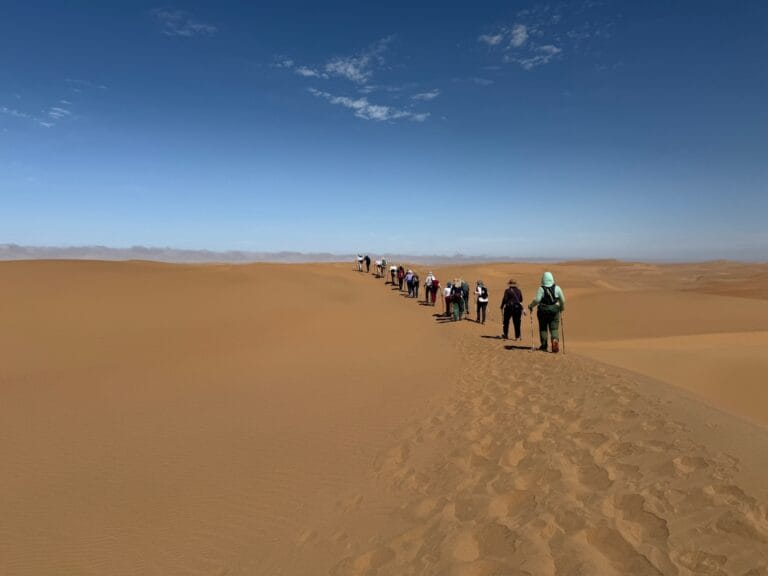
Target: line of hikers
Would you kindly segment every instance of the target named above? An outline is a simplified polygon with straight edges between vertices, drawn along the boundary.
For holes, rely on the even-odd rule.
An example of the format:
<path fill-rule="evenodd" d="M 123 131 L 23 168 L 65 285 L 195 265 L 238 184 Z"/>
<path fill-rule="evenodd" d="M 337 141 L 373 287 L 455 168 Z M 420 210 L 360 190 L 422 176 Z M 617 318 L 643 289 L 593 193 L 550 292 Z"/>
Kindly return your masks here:
<path fill-rule="evenodd" d="M 502 312 L 502 339 L 509 339 L 509 326 L 511 320 L 513 328 L 515 341 L 521 341 L 521 317 L 532 312 L 535 307 L 539 326 L 540 343 L 539 350 L 548 351 L 550 338 L 552 352 L 557 353 L 560 349 L 560 327 L 561 315 L 565 308 L 565 297 L 561 288 L 557 285 L 551 272 L 544 272 L 534 298 L 527 306 L 529 312 L 525 311 L 523 294 L 514 279 L 510 279 L 502 298 L 500 308 Z M 470 285 L 462 278 L 457 278 L 447 283 L 441 291 L 439 279 L 430 270 L 424 280 L 424 304 L 435 306 L 438 293 L 442 296 L 444 307 L 443 315 L 455 321 L 470 317 Z M 377 278 L 385 277 L 388 271 L 389 279 L 385 284 L 397 285 L 402 292 L 404 284 L 410 298 L 419 299 L 420 276 L 411 269 L 406 269 L 402 266 L 390 265 L 388 269 L 386 258 L 375 261 L 375 274 Z M 474 292 L 477 323 L 485 324 L 487 307 L 489 302 L 489 292 L 483 281 L 477 280 Z M 370 257 L 358 255 L 358 271 L 365 264 L 367 273 L 370 269 Z"/>

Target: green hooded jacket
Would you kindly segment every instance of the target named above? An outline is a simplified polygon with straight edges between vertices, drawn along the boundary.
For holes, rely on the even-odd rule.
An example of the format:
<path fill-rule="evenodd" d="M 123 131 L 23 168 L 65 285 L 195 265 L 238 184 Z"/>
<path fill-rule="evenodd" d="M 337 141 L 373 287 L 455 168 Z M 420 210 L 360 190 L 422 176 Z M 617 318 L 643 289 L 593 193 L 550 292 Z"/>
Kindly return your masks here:
<path fill-rule="evenodd" d="M 541 302 L 545 294 L 544 287 L 548 288 L 555 286 L 555 297 L 560 311 L 564 311 L 565 303 L 565 299 L 564 294 L 560 286 L 555 285 L 554 277 L 551 272 L 546 272 L 542 275 L 541 284 L 536 293 L 534 300 L 528 305 L 530 311 Z"/>

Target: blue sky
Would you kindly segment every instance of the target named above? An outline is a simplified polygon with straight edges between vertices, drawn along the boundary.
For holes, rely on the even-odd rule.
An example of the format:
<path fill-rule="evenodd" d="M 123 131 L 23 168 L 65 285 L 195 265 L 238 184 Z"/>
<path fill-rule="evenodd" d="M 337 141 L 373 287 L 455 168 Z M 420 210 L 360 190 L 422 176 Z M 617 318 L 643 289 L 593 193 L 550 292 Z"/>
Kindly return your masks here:
<path fill-rule="evenodd" d="M 720 2 L 700 0 L 672 2 L 259 2 L 5 2 L 0 23 L 0 243 L 50 245 L 167 246 L 185 248 L 436 254 L 462 253 L 512 257 L 613 257 L 663 259 L 739 258 L 766 259 L 768 205 L 768 3 L 760 1 Z"/>

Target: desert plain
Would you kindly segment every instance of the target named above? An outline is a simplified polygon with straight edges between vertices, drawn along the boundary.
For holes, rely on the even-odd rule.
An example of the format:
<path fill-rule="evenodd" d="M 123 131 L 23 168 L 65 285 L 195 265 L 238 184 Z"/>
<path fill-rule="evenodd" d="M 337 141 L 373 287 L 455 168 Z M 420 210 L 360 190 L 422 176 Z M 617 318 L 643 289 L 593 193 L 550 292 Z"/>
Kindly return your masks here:
<path fill-rule="evenodd" d="M 486 282 L 491 299 L 487 324 L 443 321 L 441 303 L 427 307 L 350 264 L 178 265 L 133 261 L 21 261 L 0 263 L 0 575 L 468 575 L 767 575 L 768 564 L 768 265 L 725 262 L 668 265 L 597 261 L 554 264 L 506 263 L 433 267 L 442 284 L 455 277 Z M 566 293 L 565 354 L 532 353 L 529 317 L 523 318 L 523 341 L 501 341 L 499 300 L 509 278 L 516 278 L 528 302 L 544 269 L 550 269 Z M 411 265 L 425 277 L 428 266 Z"/>

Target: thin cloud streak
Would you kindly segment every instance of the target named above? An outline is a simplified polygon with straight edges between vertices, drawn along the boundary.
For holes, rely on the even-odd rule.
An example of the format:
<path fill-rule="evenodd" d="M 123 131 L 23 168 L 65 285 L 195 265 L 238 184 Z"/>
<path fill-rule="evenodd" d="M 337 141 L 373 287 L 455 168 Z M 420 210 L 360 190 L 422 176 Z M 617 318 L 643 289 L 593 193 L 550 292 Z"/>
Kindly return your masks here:
<path fill-rule="evenodd" d="M 354 98 L 334 95 L 330 93 L 313 88 L 307 89 L 312 95 L 326 100 L 332 104 L 341 106 L 352 110 L 356 117 L 367 120 L 381 121 L 385 121 L 401 119 L 407 119 L 418 122 L 423 122 L 429 117 L 429 113 L 416 113 L 412 111 L 399 109 L 390 106 L 375 104 L 371 103 L 366 97 Z"/>
<path fill-rule="evenodd" d="M 199 20 L 186 11 L 177 9 L 158 8 L 151 11 L 153 17 L 160 25 L 164 35 L 174 37 L 184 37 L 188 38 L 198 36 L 212 36 L 218 31 L 217 27 Z"/>
<path fill-rule="evenodd" d="M 295 73 L 299 75 L 304 77 L 323 78 L 327 78 L 328 76 L 327 74 L 323 73 L 311 68 L 304 66 L 300 66 L 295 69 Z"/>
<path fill-rule="evenodd" d="M 499 34 L 490 35 L 484 34 L 479 36 L 478 40 L 485 43 L 490 46 L 497 46 L 502 42 L 504 38 L 503 34 L 499 33 Z"/>
<path fill-rule="evenodd" d="M 411 98 L 418 101 L 429 101 L 433 100 L 438 97 L 441 93 L 440 89 L 435 89 L 430 91 L 413 95 Z"/>
<path fill-rule="evenodd" d="M 332 57 L 320 67 L 300 64 L 290 57 L 279 55 L 274 57 L 273 67 L 292 71 L 297 76 L 334 82 L 340 80 L 350 82 L 361 96 L 353 97 L 339 95 L 313 87 L 308 87 L 307 91 L 314 96 L 335 105 L 352 110 L 355 116 L 361 119 L 381 122 L 405 119 L 417 122 L 423 122 L 431 115 L 427 112 L 418 112 L 410 109 L 384 104 L 372 103 L 367 96 L 377 91 L 390 92 L 402 92 L 407 86 L 394 87 L 370 83 L 376 71 L 386 64 L 385 54 L 393 40 L 394 36 L 388 36 L 372 44 L 364 50 L 353 55 Z M 410 98 L 416 102 L 429 102 L 440 95 L 440 90 L 436 89 L 414 95 Z"/>
<path fill-rule="evenodd" d="M 13 117 L 17 118 L 28 119 L 32 117 L 28 114 L 23 112 L 16 109 L 5 106 L 0 106 L 0 113 Z"/>
<path fill-rule="evenodd" d="M 373 75 L 374 66 L 382 66 L 385 62 L 384 54 L 392 41 L 393 37 L 389 36 L 375 43 L 366 50 L 358 54 L 351 56 L 344 56 L 336 57 L 327 62 L 324 69 L 328 75 L 346 79 L 357 84 L 367 84 Z"/>

